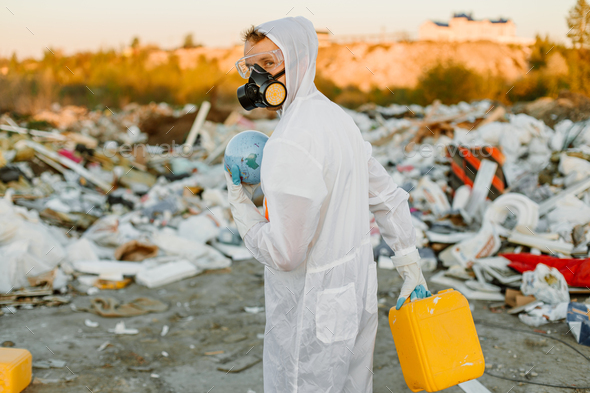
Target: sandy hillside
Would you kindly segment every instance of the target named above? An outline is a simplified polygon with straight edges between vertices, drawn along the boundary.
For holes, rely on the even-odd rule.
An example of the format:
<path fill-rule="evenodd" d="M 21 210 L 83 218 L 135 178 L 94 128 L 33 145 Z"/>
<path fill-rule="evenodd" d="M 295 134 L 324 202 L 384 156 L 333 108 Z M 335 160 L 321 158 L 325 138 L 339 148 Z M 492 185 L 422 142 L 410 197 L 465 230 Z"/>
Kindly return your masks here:
<path fill-rule="evenodd" d="M 385 44 L 353 43 L 345 45 L 335 44 L 319 48 L 318 67 L 320 73 L 341 87 L 352 85 L 368 91 L 373 85 L 383 89 L 397 87 L 414 87 L 423 71 L 442 61 L 453 60 L 483 74 L 501 75 L 508 80 L 514 80 L 528 71 L 527 59 L 530 52 L 529 48 L 486 42 L 456 43 L 428 42 L 387 43 Z M 181 68 L 191 68 L 202 55 L 209 61 L 217 61 L 222 69 L 230 70 L 235 62 L 243 53 L 243 48 L 238 46 L 231 48 L 209 48 L 179 49 L 172 52 L 178 56 Z M 166 62 L 170 53 L 163 51 L 154 51 L 147 60 L 154 66 Z"/>

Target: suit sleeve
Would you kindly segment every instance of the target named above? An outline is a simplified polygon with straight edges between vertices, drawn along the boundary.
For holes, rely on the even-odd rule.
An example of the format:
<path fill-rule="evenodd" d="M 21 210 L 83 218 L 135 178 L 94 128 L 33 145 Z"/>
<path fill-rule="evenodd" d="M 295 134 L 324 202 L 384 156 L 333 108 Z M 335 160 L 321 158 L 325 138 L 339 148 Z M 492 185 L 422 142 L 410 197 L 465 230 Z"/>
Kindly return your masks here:
<path fill-rule="evenodd" d="M 299 145 L 285 139 L 276 139 L 265 146 L 262 169 L 262 185 L 266 200 L 270 222 L 262 222 L 255 225 L 245 234 L 244 243 L 258 261 L 272 268 L 285 271 L 295 270 L 305 260 L 311 243 L 318 227 L 321 206 L 327 194 L 327 189 L 323 176 L 323 170 L 321 164 Z"/>
<path fill-rule="evenodd" d="M 372 147 L 369 142 L 365 142 L 365 150 L 368 161 L 369 187 L 369 205 L 370 211 L 374 214 L 377 224 L 384 239 L 391 249 L 395 251 L 398 256 L 405 255 L 415 250 L 416 237 L 411 218 L 408 201 L 409 195 L 406 191 L 399 187 L 394 183 L 392 178 L 385 169 L 372 155 Z"/>

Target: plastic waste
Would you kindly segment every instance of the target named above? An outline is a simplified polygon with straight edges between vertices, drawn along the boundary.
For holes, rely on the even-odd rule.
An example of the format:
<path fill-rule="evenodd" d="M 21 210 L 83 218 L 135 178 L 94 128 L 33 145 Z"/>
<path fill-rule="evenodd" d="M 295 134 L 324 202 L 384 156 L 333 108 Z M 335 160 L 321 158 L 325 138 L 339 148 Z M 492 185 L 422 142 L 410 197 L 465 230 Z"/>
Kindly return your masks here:
<path fill-rule="evenodd" d="M 573 302 L 568 304 L 567 317 L 567 322 L 577 342 L 583 345 L 590 346 L 590 320 L 589 316 L 590 312 L 590 306 L 587 304 Z"/>
<path fill-rule="evenodd" d="M 139 272 L 136 276 L 136 282 L 149 288 L 153 288 L 158 287 L 196 275 L 201 271 L 193 264 L 185 260 L 179 260 L 181 261 L 167 263 L 151 269 Z"/>
<path fill-rule="evenodd" d="M 192 216 L 180 222 L 178 226 L 178 235 L 186 239 L 200 243 L 205 243 L 216 238 L 220 231 L 220 221 L 215 219 L 217 217 L 221 218 L 222 216 L 221 210 L 218 210 L 218 214 L 210 213 L 206 209 L 204 213 L 196 216 Z"/>
<path fill-rule="evenodd" d="M 534 295 L 537 299 L 549 304 L 555 304 L 563 302 L 569 302 L 570 298 L 566 281 L 562 274 L 555 268 L 551 268 L 539 262 L 534 271 L 528 271 L 523 273 L 522 283 L 520 288 L 524 295 Z"/>

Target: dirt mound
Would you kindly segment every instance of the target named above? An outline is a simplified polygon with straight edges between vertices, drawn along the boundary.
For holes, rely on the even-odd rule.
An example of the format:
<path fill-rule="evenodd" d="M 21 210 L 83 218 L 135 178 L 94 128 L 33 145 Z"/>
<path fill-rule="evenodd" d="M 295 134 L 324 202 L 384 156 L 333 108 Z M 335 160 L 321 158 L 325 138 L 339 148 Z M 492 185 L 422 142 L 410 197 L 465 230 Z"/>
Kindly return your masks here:
<path fill-rule="evenodd" d="M 562 91 L 556 99 L 545 97 L 540 98 L 532 102 L 524 103 L 518 103 L 513 106 L 513 113 L 524 113 L 544 121 L 548 126 L 552 127 L 556 124 L 565 119 L 569 119 L 576 123 L 590 118 L 590 98 L 581 94 L 573 93 L 569 91 Z"/>
<path fill-rule="evenodd" d="M 484 75 L 499 75 L 508 80 L 514 80 L 528 72 L 528 59 L 530 48 L 484 41 L 459 43 L 418 41 L 420 42 L 398 42 L 375 44 L 361 42 L 345 44 L 335 44 L 319 48 L 317 63 L 317 73 L 330 80 L 340 87 L 355 86 L 365 91 L 369 91 L 373 85 L 382 88 L 390 87 L 413 88 L 424 71 L 441 62 L 454 61 Z M 231 70 L 236 60 L 243 54 L 241 45 L 230 48 L 199 48 L 174 50 L 173 54 L 178 57 L 180 68 L 192 68 L 203 55 L 208 61 L 216 61 L 223 70 Z M 170 52 L 163 51 L 151 53 L 148 62 L 152 67 L 167 61 Z"/>

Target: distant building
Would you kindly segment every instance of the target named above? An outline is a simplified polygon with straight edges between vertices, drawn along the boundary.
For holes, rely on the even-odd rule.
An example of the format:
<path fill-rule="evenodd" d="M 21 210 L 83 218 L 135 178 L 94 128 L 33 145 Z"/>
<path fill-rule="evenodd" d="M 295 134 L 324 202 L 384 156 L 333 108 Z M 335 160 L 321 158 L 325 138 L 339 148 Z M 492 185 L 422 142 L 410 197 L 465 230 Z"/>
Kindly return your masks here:
<path fill-rule="evenodd" d="M 495 20 L 488 19 L 478 20 L 473 19 L 471 14 L 455 13 L 448 23 L 432 21 L 427 21 L 422 24 L 419 29 L 419 40 L 460 42 L 469 41 L 490 41 L 511 44 L 529 45 L 534 43 L 534 39 L 519 37 L 516 36 L 516 27 L 512 20 L 502 18 Z"/>

